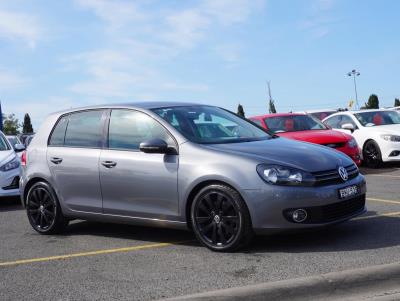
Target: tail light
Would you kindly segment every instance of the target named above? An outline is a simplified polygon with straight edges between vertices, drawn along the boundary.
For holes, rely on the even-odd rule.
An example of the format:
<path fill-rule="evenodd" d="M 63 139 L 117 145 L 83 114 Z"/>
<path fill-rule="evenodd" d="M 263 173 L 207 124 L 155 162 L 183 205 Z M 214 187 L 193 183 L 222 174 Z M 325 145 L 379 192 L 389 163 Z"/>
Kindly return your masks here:
<path fill-rule="evenodd" d="M 26 166 L 27 164 L 27 155 L 26 151 L 23 151 L 23 152 L 21 156 L 21 164 L 22 166 Z"/>

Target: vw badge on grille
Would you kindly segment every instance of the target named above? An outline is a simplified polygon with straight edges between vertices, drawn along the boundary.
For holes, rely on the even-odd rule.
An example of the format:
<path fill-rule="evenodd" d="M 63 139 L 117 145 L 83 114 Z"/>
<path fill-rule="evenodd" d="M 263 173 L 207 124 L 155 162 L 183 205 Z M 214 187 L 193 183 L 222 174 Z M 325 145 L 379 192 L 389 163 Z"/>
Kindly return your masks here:
<path fill-rule="evenodd" d="M 346 169 L 342 166 L 341 165 L 338 169 L 338 172 L 340 176 L 343 181 L 347 181 L 348 179 L 348 174 Z"/>

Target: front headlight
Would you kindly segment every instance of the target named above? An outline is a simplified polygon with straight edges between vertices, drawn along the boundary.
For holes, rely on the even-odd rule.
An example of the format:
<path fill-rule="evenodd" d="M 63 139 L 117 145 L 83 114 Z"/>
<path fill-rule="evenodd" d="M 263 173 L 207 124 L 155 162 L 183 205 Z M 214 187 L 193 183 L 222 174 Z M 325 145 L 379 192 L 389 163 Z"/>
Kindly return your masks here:
<path fill-rule="evenodd" d="M 354 148 L 358 147 L 358 145 L 355 139 L 353 138 L 352 138 L 348 141 L 348 145 L 350 148 Z"/>
<path fill-rule="evenodd" d="M 0 167 L 0 170 L 4 172 L 14 169 L 18 168 L 20 165 L 19 159 L 17 157 L 13 157 L 15 158 Z"/>
<path fill-rule="evenodd" d="M 296 169 L 288 167 L 277 165 L 261 164 L 257 166 L 257 171 L 261 178 L 266 182 L 270 184 L 277 185 L 302 186 L 312 186 L 315 181 L 314 177 L 309 173 Z"/>
<path fill-rule="evenodd" d="M 381 138 L 387 141 L 396 142 L 400 142 L 400 136 L 396 135 L 385 134 L 381 135 Z"/>

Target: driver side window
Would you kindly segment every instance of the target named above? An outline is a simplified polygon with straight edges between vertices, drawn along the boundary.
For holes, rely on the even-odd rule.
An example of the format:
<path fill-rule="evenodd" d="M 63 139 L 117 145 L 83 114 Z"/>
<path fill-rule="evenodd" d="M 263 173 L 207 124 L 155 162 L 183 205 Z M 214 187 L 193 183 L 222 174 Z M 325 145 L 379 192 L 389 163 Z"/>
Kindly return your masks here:
<path fill-rule="evenodd" d="M 168 145 L 175 145 L 174 141 L 170 135 L 164 127 L 151 117 L 141 112 L 130 110 L 112 110 L 109 127 L 109 133 L 108 144 L 110 149 L 129 150 L 139 150 L 140 143 L 150 139 L 158 138 L 166 141 Z"/>

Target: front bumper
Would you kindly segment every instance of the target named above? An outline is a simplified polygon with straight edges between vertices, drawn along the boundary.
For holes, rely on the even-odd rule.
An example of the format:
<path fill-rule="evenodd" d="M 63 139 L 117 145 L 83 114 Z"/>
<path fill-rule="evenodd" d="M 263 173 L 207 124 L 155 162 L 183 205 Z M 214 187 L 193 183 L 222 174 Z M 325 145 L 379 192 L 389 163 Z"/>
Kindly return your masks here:
<path fill-rule="evenodd" d="M 277 186 L 265 184 L 262 190 L 246 190 L 242 192 L 244 198 L 248 206 L 252 220 L 253 228 L 256 233 L 270 233 L 288 230 L 299 229 L 314 228 L 342 222 L 361 214 L 366 211 L 365 205 L 354 211 L 347 211 L 348 214 L 335 217 L 313 223 L 297 223 L 291 222 L 286 218 L 284 214 L 288 209 L 295 208 L 307 208 L 314 207 L 316 208 L 336 206 L 337 203 L 343 203 L 339 206 L 345 206 L 344 202 L 349 201 L 349 207 L 353 198 L 366 196 L 366 184 L 364 176 L 360 174 L 357 177 L 344 183 L 340 184 L 318 187 L 299 187 Z M 339 199 L 338 190 L 353 185 L 359 185 L 359 195 L 345 199 Z"/>
<path fill-rule="evenodd" d="M 379 144 L 381 151 L 382 157 L 382 161 L 386 162 L 393 161 L 400 161 L 400 142 L 396 142 L 386 141 L 382 139 Z"/>
<path fill-rule="evenodd" d="M 20 169 L 18 168 L 16 169 L 11 170 L 4 172 L 0 172 L 0 197 L 15 196 L 19 196 L 20 194 L 19 187 Z"/>

